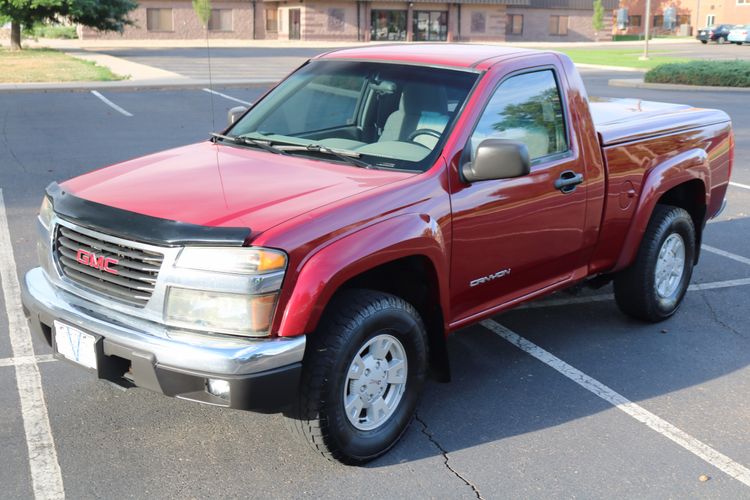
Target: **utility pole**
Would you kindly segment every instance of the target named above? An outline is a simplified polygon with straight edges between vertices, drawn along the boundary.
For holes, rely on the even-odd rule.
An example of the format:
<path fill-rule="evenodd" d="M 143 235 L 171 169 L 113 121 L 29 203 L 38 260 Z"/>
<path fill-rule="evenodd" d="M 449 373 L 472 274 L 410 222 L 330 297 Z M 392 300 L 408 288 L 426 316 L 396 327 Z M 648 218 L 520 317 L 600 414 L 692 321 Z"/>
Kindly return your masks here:
<path fill-rule="evenodd" d="M 649 60 L 649 38 L 650 34 L 651 12 L 651 0 L 646 0 L 645 23 L 645 40 L 644 51 L 643 55 L 638 60 Z"/>

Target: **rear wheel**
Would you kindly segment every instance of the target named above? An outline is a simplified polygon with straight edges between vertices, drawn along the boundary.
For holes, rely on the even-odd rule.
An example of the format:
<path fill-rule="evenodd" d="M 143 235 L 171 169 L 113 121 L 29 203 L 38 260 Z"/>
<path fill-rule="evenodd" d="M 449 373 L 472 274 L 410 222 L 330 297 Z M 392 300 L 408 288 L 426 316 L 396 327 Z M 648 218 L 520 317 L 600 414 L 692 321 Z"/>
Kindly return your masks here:
<path fill-rule="evenodd" d="M 707 44 L 708 42 L 708 40 L 700 40 L 702 44 Z"/>
<path fill-rule="evenodd" d="M 336 297 L 331 304 L 317 332 L 311 335 L 304 363 L 298 404 L 288 419 L 290 426 L 305 438 L 312 448 L 327 458 L 347 464 L 363 464 L 385 453 L 397 442 L 410 423 L 426 376 L 428 343 L 425 328 L 417 311 L 407 302 L 396 296 L 368 290 L 349 290 Z"/>
<path fill-rule="evenodd" d="M 726 37 L 721 36 L 721 37 L 718 38 L 717 41 L 718 44 L 724 44 L 726 41 Z"/>
<path fill-rule="evenodd" d="M 695 228 L 690 214 L 682 208 L 665 205 L 657 205 L 645 233 L 635 261 L 631 266 L 617 275 L 614 281 L 615 298 L 620 309 L 630 316 L 647 321 L 656 322 L 668 318 L 679 308 L 691 278 L 695 254 Z"/>

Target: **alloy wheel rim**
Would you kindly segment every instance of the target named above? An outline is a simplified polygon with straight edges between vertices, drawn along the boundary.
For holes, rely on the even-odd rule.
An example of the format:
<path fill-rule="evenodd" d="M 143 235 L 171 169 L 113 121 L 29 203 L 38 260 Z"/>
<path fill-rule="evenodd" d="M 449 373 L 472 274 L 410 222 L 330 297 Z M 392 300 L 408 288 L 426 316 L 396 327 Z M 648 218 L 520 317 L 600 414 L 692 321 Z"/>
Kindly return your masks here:
<path fill-rule="evenodd" d="M 655 271 L 655 286 L 657 294 L 663 298 L 670 298 L 678 289 L 684 273 L 685 263 L 685 245 L 682 236 L 676 233 L 672 233 L 663 243 L 658 254 Z"/>
<path fill-rule="evenodd" d="M 375 429 L 383 425 L 397 409 L 405 391 L 408 371 L 406 352 L 400 341 L 392 335 L 380 334 L 371 339 L 361 347 L 349 365 L 344 386 L 343 397 L 344 410 L 349 421 L 356 429 L 366 431 Z"/>

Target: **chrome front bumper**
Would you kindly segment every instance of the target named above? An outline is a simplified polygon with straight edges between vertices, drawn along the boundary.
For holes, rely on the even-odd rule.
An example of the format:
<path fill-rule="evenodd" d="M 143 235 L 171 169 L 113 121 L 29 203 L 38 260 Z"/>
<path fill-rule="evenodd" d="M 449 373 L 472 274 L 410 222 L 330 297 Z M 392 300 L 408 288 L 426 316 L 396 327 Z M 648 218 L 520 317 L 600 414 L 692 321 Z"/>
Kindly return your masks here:
<path fill-rule="evenodd" d="M 56 319 L 96 335 L 102 338 L 102 354 L 105 364 L 110 358 L 131 363 L 127 369 L 134 384 L 169 395 L 202 402 L 249 409 L 246 401 L 241 404 L 216 401 L 200 387 L 208 378 L 214 378 L 239 381 L 246 385 L 248 379 L 260 379 L 269 375 L 275 393 L 283 388 L 294 391 L 305 349 L 306 336 L 287 338 L 247 339 L 196 333 L 169 327 L 107 308 L 51 285 L 43 268 L 35 268 L 27 273 L 22 283 L 22 298 L 32 329 L 39 332 L 52 346 L 52 325 Z M 278 374 L 286 374 L 281 382 Z M 181 377 L 186 379 L 182 382 L 174 382 Z M 100 378 L 108 378 L 99 373 Z M 249 406 L 257 406 L 257 401 Z"/>

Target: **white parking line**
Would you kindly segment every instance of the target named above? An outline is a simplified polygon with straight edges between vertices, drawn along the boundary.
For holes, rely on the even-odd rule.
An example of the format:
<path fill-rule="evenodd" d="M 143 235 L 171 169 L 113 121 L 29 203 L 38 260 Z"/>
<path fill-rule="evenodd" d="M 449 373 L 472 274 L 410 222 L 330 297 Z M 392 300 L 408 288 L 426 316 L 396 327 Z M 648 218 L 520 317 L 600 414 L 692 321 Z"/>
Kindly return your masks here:
<path fill-rule="evenodd" d="M 96 90 L 92 90 L 91 93 L 95 96 L 114 109 L 125 116 L 132 117 L 133 115 L 121 107 L 109 100 Z"/>
<path fill-rule="evenodd" d="M 208 93 L 216 95 L 235 102 L 248 106 L 252 105 L 252 103 L 236 98 L 208 88 L 203 88 L 202 90 Z"/>
<path fill-rule="evenodd" d="M 730 181 L 729 184 L 732 186 L 746 189 L 750 190 L 750 185 L 743 184 L 735 182 Z"/>
<path fill-rule="evenodd" d="M 735 254 L 704 244 L 702 247 L 703 249 L 715 254 L 731 259 L 744 264 L 750 265 L 750 258 L 748 258 Z"/>
<path fill-rule="evenodd" d="M 750 487 L 750 470 L 654 414 L 634 403 L 607 386 L 584 373 L 530 341 L 492 320 L 485 320 L 480 323 L 486 328 L 520 349 L 539 360 L 587 390 L 680 446 L 733 478 Z"/>
<path fill-rule="evenodd" d="M 34 496 L 38 499 L 60 499 L 65 497 L 60 467 L 58 461 L 37 363 L 33 362 L 15 364 L 15 373 L 28 452 L 28 458 Z M 34 358 L 34 353 L 28 324 L 23 314 L 18 280 L 2 189 L 0 189 L 0 278 L 6 310 L 13 358 Z"/>
<path fill-rule="evenodd" d="M 57 358 L 50 354 L 44 355 L 28 356 L 16 358 L 14 357 L 0 359 L 0 367 L 17 366 L 17 365 L 33 363 L 44 363 L 48 362 L 57 361 Z"/>

